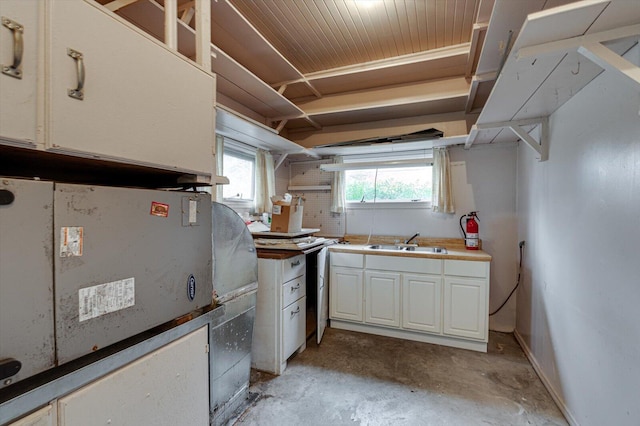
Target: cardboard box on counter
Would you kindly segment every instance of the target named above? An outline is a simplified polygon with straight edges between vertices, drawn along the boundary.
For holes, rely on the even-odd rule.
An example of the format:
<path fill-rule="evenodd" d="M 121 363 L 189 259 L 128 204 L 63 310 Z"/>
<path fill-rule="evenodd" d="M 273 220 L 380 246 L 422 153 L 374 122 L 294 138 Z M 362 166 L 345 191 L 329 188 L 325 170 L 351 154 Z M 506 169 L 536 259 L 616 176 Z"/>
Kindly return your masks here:
<path fill-rule="evenodd" d="M 285 200 L 274 201 L 272 212 L 271 227 L 270 231 L 273 232 L 287 233 L 300 232 L 302 228 L 303 206 L 303 197 L 293 197 L 290 202 L 284 201 Z"/>

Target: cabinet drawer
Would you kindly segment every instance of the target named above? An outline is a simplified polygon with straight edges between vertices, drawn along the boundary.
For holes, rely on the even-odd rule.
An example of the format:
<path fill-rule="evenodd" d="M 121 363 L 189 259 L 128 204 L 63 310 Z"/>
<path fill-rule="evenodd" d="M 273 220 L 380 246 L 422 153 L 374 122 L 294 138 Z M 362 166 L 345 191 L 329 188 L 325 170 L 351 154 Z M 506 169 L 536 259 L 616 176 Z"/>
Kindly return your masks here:
<path fill-rule="evenodd" d="M 424 258 L 416 258 L 392 256 L 366 255 L 366 268 L 388 271 L 394 271 L 414 273 L 436 274 L 441 274 L 442 270 L 442 260 L 438 259 Z"/>
<path fill-rule="evenodd" d="M 283 260 L 283 282 L 286 282 L 301 275 L 305 273 L 306 264 L 305 263 L 305 255 L 299 255 L 294 257 Z"/>
<path fill-rule="evenodd" d="M 303 345 L 305 341 L 306 323 L 306 297 L 303 297 L 282 310 L 282 339 L 283 361 L 293 354 L 299 347 Z"/>
<path fill-rule="evenodd" d="M 444 271 L 445 275 L 486 278 L 488 269 L 488 262 L 469 261 L 459 260 L 444 260 Z"/>
<path fill-rule="evenodd" d="M 361 254 L 348 253 L 334 252 L 330 252 L 330 262 L 332 266 L 340 266 L 356 268 L 363 268 L 364 264 L 364 256 Z"/>
<path fill-rule="evenodd" d="M 306 295 L 306 275 L 301 275 L 303 276 L 298 277 L 283 284 L 282 289 L 282 306 L 285 307 L 299 299 L 301 297 Z"/>

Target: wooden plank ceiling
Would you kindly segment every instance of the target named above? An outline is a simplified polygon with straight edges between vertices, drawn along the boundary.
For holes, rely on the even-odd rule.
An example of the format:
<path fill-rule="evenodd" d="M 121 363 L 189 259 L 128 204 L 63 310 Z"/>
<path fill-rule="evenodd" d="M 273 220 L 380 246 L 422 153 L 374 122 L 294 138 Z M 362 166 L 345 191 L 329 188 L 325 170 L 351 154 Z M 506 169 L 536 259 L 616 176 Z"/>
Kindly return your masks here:
<path fill-rule="evenodd" d="M 232 4 L 241 12 L 266 39 L 300 71 L 305 74 L 427 51 L 469 42 L 475 17 L 479 6 L 479 0 L 459 0 L 453 1 L 431 0 L 294 0 L 231 0 Z"/>

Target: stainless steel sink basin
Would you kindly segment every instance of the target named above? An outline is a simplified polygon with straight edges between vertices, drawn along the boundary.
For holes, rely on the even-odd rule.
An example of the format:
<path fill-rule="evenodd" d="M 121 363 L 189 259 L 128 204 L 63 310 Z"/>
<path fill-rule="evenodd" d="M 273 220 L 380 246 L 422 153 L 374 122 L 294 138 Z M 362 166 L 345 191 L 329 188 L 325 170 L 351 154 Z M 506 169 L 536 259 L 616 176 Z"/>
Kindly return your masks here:
<path fill-rule="evenodd" d="M 435 253 L 446 254 L 447 252 L 446 248 L 442 247 L 408 247 L 407 249 L 410 251 L 417 251 L 422 252 Z"/>
<path fill-rule="evenodd" d="M 368 245 L 366 248 L 374 250 L 382 250 L 405 251 L 412 251 L 429 253 L 433 253 L 446 254 L 447 252 L 446 248 L 442 247 L 418 247 L 414 246 L 392 245 L 386 245 L 378 244 L 376 245 Z"/>

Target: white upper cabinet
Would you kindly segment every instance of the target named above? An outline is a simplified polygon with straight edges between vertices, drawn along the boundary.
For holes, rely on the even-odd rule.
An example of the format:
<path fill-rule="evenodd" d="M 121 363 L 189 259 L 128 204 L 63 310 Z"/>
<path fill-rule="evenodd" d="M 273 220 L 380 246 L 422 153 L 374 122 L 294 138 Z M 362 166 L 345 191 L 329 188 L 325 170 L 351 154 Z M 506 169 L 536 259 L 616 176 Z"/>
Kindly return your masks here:
<path fill-rule="evenodd" d="M 2 73 L 0 75 L 0 138 L 3 142 L 18 146 L 35 147 L 36 143 L 37 85 L 38 68 L 37 41 L 40 30 L 38 24 L 38 3 L 34 1 L 14 0 L 1 0 L 0 5 L 0 65 Z"/>
<path fill-rule="evenodd" d="M 43 136 L 38 142 L 38 148 L 82 157 L 103 159 L 176 171 L 199 176 L 205 182 L 213 175 L 215 136 L 215 77 L 93 1 L 75 1 L 53 0 L 46 2 L 2 0 L 2 15 L 12 15 L 25 22 L 23 68 L 26 82 L 2 74 L 2 108 L 0 112 L 3 139 L 17 139 L 33 144 L 38 123 L 42 122 Z M 2 63 L 9 62 L 7 51 L 13 49 L 12 33 L 2 26 Z M 44 17 L 46 32 L 37 44 L 35 31 L 38 14 Z M 41 79 L 35 79 L 34 63 L 37 57 L 46 66 Z M 30 87 L 15 90 L 16 81 Z M 7 121 L 17 128 L 5 127 Z"/>

